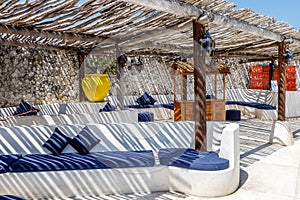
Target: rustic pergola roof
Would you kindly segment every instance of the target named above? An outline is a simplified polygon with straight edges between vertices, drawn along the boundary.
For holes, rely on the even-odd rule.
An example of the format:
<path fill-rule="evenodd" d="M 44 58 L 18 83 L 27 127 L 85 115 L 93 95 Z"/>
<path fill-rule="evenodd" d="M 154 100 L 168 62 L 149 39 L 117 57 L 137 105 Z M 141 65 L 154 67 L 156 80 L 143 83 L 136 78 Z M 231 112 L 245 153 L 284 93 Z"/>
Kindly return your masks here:
<path fill-rule="evenodd" d="M 180 53 L 187 56 L 192 54 L 193 40 L 191 18 L 195 18 L 194 13 L 201 13 L 198 17 L 209 29 L 212 37 L 216 39 L 217 43 L 216 57 L 240 57 L 248 60 L 255 59 L 269 60 L 276 59 L 278 52 L 278 41 L 287 40 L 295 58 L 300 60 L 300 31 L 283 22 L 277 22 L 271 17 L 258 15 L 249 9 L 234 10 L 235 5 L 225 0 L 164 0 L 175 5 L 185 6 L 191 10 L 191 16 L 172 13 L 163 7 L 159 9 L 152 9 L 151 7 L 134 4 L 135 0 L 120 1 L 116 0 L 41 0 L 2 0 L 0 6 L 0 43 L 6 45 L 22 45 L 52 49 L 62 49 L 88 52 L 97 46 L 104 49 L 113 49 L 117 43 L 124 52 L 131 51 Z M 227 21 L 241 23 L 245 29 L 238 28 L 227 23 Z M 145 0 L 137 4 L 153 4 L 153 0 Z M 249 32 L 249 28 L 254 27 L 261 31 L 257 34 L 253 30 Z"/>
<path fill-rule="evenodd" d="M 176 61 L 171 65 L 171 69 L 172 68 L 178 72 L 178 73 L 183 74 L 194 74 L 194 66 L 193 64 L 189 62 L 180 61 Z M 229 67 L 227 67 L 225 63 L 221 62 L 217 62 L 216 64 L 215 62 L 215 67 L 206 67 L 206 73 L 211 73 L 230 74 L 230 70 Z"/>

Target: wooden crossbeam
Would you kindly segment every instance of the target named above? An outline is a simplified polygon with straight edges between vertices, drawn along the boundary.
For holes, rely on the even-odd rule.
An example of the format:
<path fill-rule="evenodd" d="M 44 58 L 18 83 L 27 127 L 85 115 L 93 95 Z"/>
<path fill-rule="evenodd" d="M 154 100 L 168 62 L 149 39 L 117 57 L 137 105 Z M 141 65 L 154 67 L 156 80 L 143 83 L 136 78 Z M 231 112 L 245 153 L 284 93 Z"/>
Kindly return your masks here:
<path fill-rule="evenodd" d="M 266 48 L 273 47 L 278 47 L 278 42 L 269 42 L 261 44 L 253 43 L 254 42 L 242 45 L 239 45 L 235 47 L 221 49 L 217 49 L 214 53 L 214 55 L 219 55 L 229 53 L 239 52 L 243 52 L 259 50 Z"/>
<path fill-rule="evenodd" d="M 153 40 L 153 38 L 156 38 L 163 35 L 169 35 L 183 31 L 191 30 L 192 28 L 192 23 L 189 19 L 189 21 L 182 23 L 178 23 L 178 24 L 167 27 L 159 28 L 161 29 L 156 29 L 148 31 L 139 32 L 138 34 L 134 35 L 130 35 L 129 37 L 119 38 L 118 41 L 119 45 L 122 46 L 126 44 L 127 43 L 134 44 L 147 41 L 149 40 Z"/>
<path fill-rule="evenodd" d="M 105 37 L 99 37 L 92 35 L 75 34 L 69 33 L 54 32 L 48 31 L 42 31 L 37 29 L 29 28 L 23 28 L 11 26 L 3 25 L 0 24 L 0 33 L 4 33 L 9 34 L 26 36 L 37 37 L 44 37 L 53 39 L 66 40 L 79 41 L 77 40 L 84 42 L 95 42 L 99 43 L 108 39 Z"/>
<path fill-rule="evenodd" d="M 126 0 L 126 2 L 165 12 L 181 17 L 188 17 L 194 19 L 198 19 L 199 23 L 205 24 L 209 22 L 222 26 L 224 28 L 229 28 L 247 33 L 264 38 L 269 39 L 280 42 L 286 39 L 286 37 L 280 34 L 245 22 L 216 13 L 213 13 L 197 7 L 193 5 L 189 4 L 183 3 L 177 0 L 143 0 L 145 1 L 137 0 Z M 296 39 L 297 38 L 292 38 L 294 44 L 300 47 L 300 40 Z"/>
<path fill-rule="evenodd" d="M 12 42 L 4 41 L 0 41 L 0 45 L 12 46 L 16 46 L 32 48 L 36 48 L 46 50 L 62 51 L 73 51 L 71 52 L 85 51 L 82 49 L 70 47 L 65 47 L 67 46 L 62 47 L 56 46 L 33 44 L 26 43 Z"/>

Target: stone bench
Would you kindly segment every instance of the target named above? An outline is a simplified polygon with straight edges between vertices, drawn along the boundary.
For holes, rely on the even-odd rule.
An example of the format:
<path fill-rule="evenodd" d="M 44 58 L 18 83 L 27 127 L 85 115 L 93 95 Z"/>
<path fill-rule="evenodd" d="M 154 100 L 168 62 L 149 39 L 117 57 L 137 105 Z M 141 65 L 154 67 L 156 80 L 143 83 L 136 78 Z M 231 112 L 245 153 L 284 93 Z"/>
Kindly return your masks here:
<path fill-rule="evenodd" d="M 20 116 L 15 116 L 9 117 L 2 121 L 0 121 L 0 126 L 7 126 L 28 125 L 26 126 L 33 125 L 50 125 L 73 124 L 79 124 L 96 123 L 129 122 L 138 122 L 138 111 L 122 110 L 123 111 L 100 112 L 96 113 L 68 114 L 45 115 Z"/>
<path fill-rule="evenodd" d="M 112 169 L 74 170 L 58 171 L 7 173 L 0 174 L 0 181 L 3 185 L 0 188 L 0 195 L 5 194 L 21 196 L 26 199 L 49 198 L 58 198 L 82 196 L 94 196 L 107 194 L 153 192 L 158 191 L 176 191 L 191 195 L 211 197 L 228 195 L 236 190 L 239 184 L 239 159 L 240 154 L 239 149 L 239 129 L 238 124 L 222 122 L 207 122 L 207 147 L 208 151 L 214 151 L 218 153 L 220 157 L 229 160 L 229 168 L 223 170 L 213 171 L 197 170 L 157 164 L 151 167 L 140 167 Z M 46 154 L 51 153 L 41 146 L 57 127 L 70 137 L 75 137 L 85 126 L 97 137 L 101 140 L 90 152 L 151 150 L 156 153 L 163 148 L 194 148 L 194 123 L 185 121 L 183 122 L 118 123 L 102 124 L 74 125 L 62 125 L 56 126 L 52 125 L 0 127 L 0 154 Z M 64 149 L 63 153 L 72 153 L 77 152 L 69 145 Z"/>

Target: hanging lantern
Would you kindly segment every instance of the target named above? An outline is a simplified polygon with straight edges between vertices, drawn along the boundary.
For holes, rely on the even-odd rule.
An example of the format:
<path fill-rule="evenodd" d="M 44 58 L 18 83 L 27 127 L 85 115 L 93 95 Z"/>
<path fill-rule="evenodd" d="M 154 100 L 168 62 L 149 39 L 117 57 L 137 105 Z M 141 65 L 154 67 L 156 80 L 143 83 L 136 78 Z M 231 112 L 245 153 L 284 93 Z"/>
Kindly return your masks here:
<path fill-rule="evenodd" d="M 289 64 L 293 59 L 292 53 L 290 49 L 288 48 L 290 47 L 287 47 L 285 53 L 283 55 L 283 61 L 287 64 Z"/>
<path fill-rule="evenodd" d="M 120 55 L 117 59 L 117 61 L 120 67 L 124 67 L 125 64 L 127 60 L 126 56 L 122 54 L 123 55 Z"/>
<path fill-rule="evenodd" d="M 139 73 L 141 72 L 144 66 L 143 65 L 142 60 L 141 62 L 141 57 L 138 57 L 136 64 L 136 67 Z"/>
<path fill-rule="evenodd" d="M 208 54 L 212 56 L 213 52 L 216 48 L 216 43 L 214 39 L 212 39 L 208 30 L 207 29 L 204 36 L 205 37 L 199 40 L 199 41 L 202 47 L 205 49 Z"/>

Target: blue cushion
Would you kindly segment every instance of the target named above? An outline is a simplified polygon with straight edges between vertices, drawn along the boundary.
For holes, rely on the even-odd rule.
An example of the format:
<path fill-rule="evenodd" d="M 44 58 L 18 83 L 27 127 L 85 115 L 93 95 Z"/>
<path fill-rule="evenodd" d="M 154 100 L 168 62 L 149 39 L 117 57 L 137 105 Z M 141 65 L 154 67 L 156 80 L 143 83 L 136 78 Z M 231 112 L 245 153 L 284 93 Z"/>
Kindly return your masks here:
<path fill-rule="evenodd" d="M 156 104 L 154 103 L 157 102 L 157 100 L 152 97 L 152 96 L 145 92 L 148 97 L 149 101 L 150 99 L 150 104 L 152 105 Z"/>
<path fill-rule="evenodd" d="M 100 112 L 109 112 L 115 110 L 115 107 L 110 105 L 109 101 L 107 104 L 106 102 L 106 104 L 103 108 L 98 111 Z"/>
<path fill-rule="evenodd" d="M 129 105 L 128 108 L 143 108 L 143 106 L 139 105 Z"/>
<path fill-rule="evenodd" d="M 154 115 L 150 112 L 142 112 L 138 113 L 138 121 L 141 122 L 154 121 L 153 116 Z"/>
<path fill-rule="evenodd" d="M 9 166 L 15 162 L 23 156 L 20 154 L 11 154 L 9 155 L 0 155 L 0 173 L 4 173 L 8 172 L 8 170 Z"/>
<path fill-rule="evenodd" d="M 25 200 L 25 198 L 19 196 L 9 195 L 0 195 L 0 200 Z"/>
<path fill-rule="evenodd" d="M 159 157 L 160 164 L 164 165 L 168 165 L 175 159 L 183 155 L 185 155 L 191 157 L 197 157 L 199 153 L 193 149 L 189 148 L 168 148 L 164 149 L 160 149 L 158 153 L 158 157 Z"/>
<path fill-rule="evenodd" d="M 206 94 L 206 99 L 215 99 L 214 95 L 212 94 Z"/>
<path fill-rule="evenodd" d="M 16 162 L 12 164 L 9 168 L 10 172 L 22 172 L 45 171 L 75 170 L 90 169 L 106 169 L 113 168 L 136 167 L 147 167 L 154 166 L 155 162 L 154 156 L 152 150 L 146 150 L 142 151 L 127 151 L 105 152 L 100 152 L 83 155 L 75 153 L 71 153 L 61 154 L 56 156 L 49 154 L 28 154 L 21 158 Z"/>
<path fill-rule="evenodd" d="M 144 92 L 144 94 L 136 100 L 137 103 L 142 106 L 148 105 L 152 105 L 158 100 L 156 100 L 146 92 Z"/>
<path fill-rule="evenodd" d="M 191 169 L 202 170 L 206 170 L 210 171 L 227 169 L 229 166 L 229 160 L 216 156 L 216 153 L 210 152 L 207 155 L 202 158 L 199 158 L 195 160 L 190 164 L 189 168 Z"/>
<path fill-rule="evenodd" d="M 10 172 L 25 172 L 46 171 L 50 171 L 71 170 L 95 169 L 101 168 L 99 169 L 103 169 L 102 168 L 106 169 L 107 167 L 103 164 L 95 159 L 93 155 L 89 154 L 83 155 L 75 153 L 68 153 L 64 154 L 57 155 L 47 154 L 28 154 L 23 156 L 23 157 L 9 167 Z"/>
<path fill-rule="evenodd" d="M 84 143 L 80 140 L 80 136 L 78 135 L 76 136 L 70 140 L 69 144 L 76 150 L 79 152 L 77 153 L 84 154 L 88 154 L 89 152 L 86 148 Z"/>
<path fill-rule="evenodd" d="M 226 105 L 230 105 L 234 104 L 239 105 L 252 107 L 260 109 L 271 110 L 276 110 L 276 106 L 274 106 L 267 104 L 259 103 L 255 102 L 251 102 L 237 101 L 226 101 Z"/>
<path fill-rule="evenodd" d="M 138 98 L 137 98 L 136 102 L 140 105 L 142 106 L 151 104 L 150 99 L 149 99 L 147 94 L 146 91 L 143 95 Z"/>
<path fill-rule="evenodd" d="M 169 103 L 167 104 L 160 104 L 162 107 L 167 108 L 173 110 L 174 110 L 174 103 Z"/>
<path fill-rule="evenodd" d="M 216 152 L 198 152 L 192 149 L 174 148 L 170 148 L 172 149 L 160 149 L 158 155 L 161 164 L 165 165 L 178 167 L 191 169 L 202 170 L 220 170 L 225 169 L 229 167 L 229 163 L 228 159 L 220 158 Z"/>
<path fill-rule="evenodd" d="M 226 120 L 229 121 L 240 121 L 241 119 L 241 114 L 240 110 L 229 109 L 231 110 L 226 110 Z"/>
<path fill-rule="evenodd" d="M 99 139 L 90 131 L 88 127 L 84 127 L 81 131 L 76 137 L 78 137 L 83 144 L 84 144 L 85 148 L 89 151 L 96 145 L 100 142 L 100 139 Z"/>
<path fill-rule="evenodd" d="M 104 152 L 100 152 L 92 153 L 95 159 L 96 159 L 103 164 L 108 168 L 116 168 L 137 167 L 149 167 L 154 166 L 155 162 L 153 151 L 149 150 L 144 150 L 140 151 L 124 151 Z"/>
<path fill-rule="evenodd" d="M 13 114 L 13 115 L 24 116 L 37 115 L 37 112 L 40 110 L 32 106 L 23 100 L 21 100 L 21 102 L 16 109 L 16 110 Z"/>
<path fill-rule="evenodd" d="M 70 142 L 71 138 L 70 138 L 62 133 L 57 127 L 54 131 L 48 140 L 43 144 L 43 147 L 47 148 L 53 155 L 57 155 L 61 154 L 62 150 L 66 147 L 69 142 Z"/>

